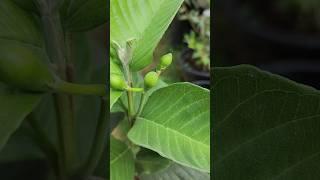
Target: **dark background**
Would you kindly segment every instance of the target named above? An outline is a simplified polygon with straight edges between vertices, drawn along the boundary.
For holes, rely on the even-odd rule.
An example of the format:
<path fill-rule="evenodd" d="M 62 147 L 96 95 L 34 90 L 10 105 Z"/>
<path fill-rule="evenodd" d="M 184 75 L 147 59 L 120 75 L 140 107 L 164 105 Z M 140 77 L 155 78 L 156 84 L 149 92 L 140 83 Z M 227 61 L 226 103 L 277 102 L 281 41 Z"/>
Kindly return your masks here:
<path fill-rule="evenodd" d="M 279 74 L 301 83 L 320 89 L 320 23 L 320 2 L 311 5 L 306 3 L 309 1 L 299 0 L 300 4 L 291 4 L 292 0 L 270 0 L 266 1 L 250 0 L 216 0 L 214 3 L 212 30 L 213 44 L 211 45 L 213 53 L 213 66 L 227 66 L 241 64 L 251 64 L 273 73 Z M 305 5 L 309 8 L 302 9 Z"/>

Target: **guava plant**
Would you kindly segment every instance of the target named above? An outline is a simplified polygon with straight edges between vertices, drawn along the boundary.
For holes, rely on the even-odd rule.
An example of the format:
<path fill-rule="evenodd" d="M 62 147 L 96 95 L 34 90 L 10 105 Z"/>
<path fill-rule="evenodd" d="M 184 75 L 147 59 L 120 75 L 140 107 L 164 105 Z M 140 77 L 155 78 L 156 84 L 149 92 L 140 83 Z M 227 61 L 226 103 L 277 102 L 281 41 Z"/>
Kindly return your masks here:
<path fill-rule="evenodd" d="M 111 179 L 116 180 L 149 179 L 200 179 L 209 179 L 210 167 L 210 116 L 209 107 L 210 103 L 209 90 L 185 82 L 168 84 L 161 80 L 161 75 L 170 65 L 174 59 L 170 52 L 160 58 L 160 62 L 155 66 L 149 66 L 152 62 L 154 50 L 182 4 L 183 0 L 111 0 L 110 7 L 110 104 L 110 111 L 114 113 L 119 112 L 125 115 L 120 119 L 111 119 L 111 123 L 117 126 L 112 129 L 110 154 Z M 148 65 L 148 73 L 141 73 Z M 114 121 L 118 121 L 117 125 Z"/>
<path fill-rule="evenodd" d="M 65 180 L 74 178 L 79 179 L 84 179 L 91 176 L 106 176 L 106 171 L 98 172 L 96 167 L 101 160 L 105 145 L 105 139 L 107 128 L 106 114 L 107 110 L 107 89 L 105 83 L 105 75 L 106 63 L 100 63 L 91 55 L 93 47 L 99 47 L 96 43 L 90 42 L 88 31 L 107 22 L 107 7 L 109 3 L 103 0 L 1 0 L 0 5 L 0 122 L 0 162 L 10 162 L 21 163 L 25 160 L 41 159 L 48 163 L 49 168 L 46 176 L 51 179 Z M 4 178 L 5 174 L 0 174 L 0 179 Z"/>

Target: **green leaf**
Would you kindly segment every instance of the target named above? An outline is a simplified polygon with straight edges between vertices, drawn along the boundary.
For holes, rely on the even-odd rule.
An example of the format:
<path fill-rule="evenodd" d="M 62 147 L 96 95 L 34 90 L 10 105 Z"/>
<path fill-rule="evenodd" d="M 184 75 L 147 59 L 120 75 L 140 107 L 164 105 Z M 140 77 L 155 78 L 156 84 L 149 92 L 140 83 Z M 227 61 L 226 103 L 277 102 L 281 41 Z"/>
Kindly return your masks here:
<path fill-rule="evenodd" d="M 71 1 L 65 3 L 65 9 L 64 16 L 66 20 L 64 20 L 66 30 L 71 31 L 86 31 L 94 28 L 105 23 L 106 23 L 109 18 L 107 11 L 109 8 L 109 1 L 105 0 L 69 0 Z"/>
<path fill-rule="evenodd" d="M 21 92 L 13 91 L 4 87 L 1 84 L 0 89 L 0 125 L 1 123 L 0 130 L 0 150 L 1 150 L 8 140 L 11 135 L 15 132 L 25 118 L 36 106 L 40 101 L 42 96 L 41 94 L 30 94 Z"/>
<path fill-rule="evenodd" d="M 152 55 L 155 48 L 170 24 L 183 1 L 184 0 L 134 0 L 136 1 L 128 0 L 111 0 L 111 2 L 110 35 L 111 39 L 119 44 L 124 47 L 126 41 L 133 38 L 137 40 L 133 53 L 133 58 L 131 64 L 131 68 L 134 70 L 139 70 L 150 64 L 152 59 Z"/>
<path fill-rule="evenodd" d="M 190 168 L 174 163 L 173 163 L 167 168 L 152 174 L 146 175 L 142 175 L 140 176 L 140 180 L 208 180 L 210 179 L 210 175 L 206 173 Z"/>
<path fill-rule="evenodd" d="M 111 88 L 110 89 L 110 110 L 111 110 L 113 106 L 121 96 L 123 92 L 122 91 L 118 91 Z"/>
<path fill-rule="evenodd" d="M 3 163 L 21 162 L 23 161 L 39 159 L 45 159 L 45 155 L 44 154 L 41 150 L 35 143 L 31 137 L 31 129 L 29 125 L 25 120 L 16 131 L 12 134 L 3 148 L 0 152 L 0 162 Z"/>
<path fill-rule="evenodd" d="M 0 22 L 1 26 L 0 31 L 0 39 L 13 40 L 23 43 L 27 43 L 36 46 L 42 46 L 43 44 L 42 37 L 37 24 L 32 15 L 23 10 L 10 0 L 2 0 L 0 4 Z"/>
<path fill-rule="evenodd" d="M 134 165 L 133 154 L 128 146 L 117 140 L 113 138 L 111 138 L 110 164 L 111 168 L 110 174 L 111 180 L 130 180 L 134 178 Z"/>
<path fill-rule="evenodd" d="M 214 158 L 214 179 L 221 180 L 246 180 L 250 179 L 263 180 L 271 179 L 276 180 L 300 180 L 304 179 L 313 180 L 319 179 L 320 145 L 319 141 L 320 137 L 320 92 L 312 88 L 298 84 L 285 78 L 262 71 L 250 66 L 237 66 L 229 68 L 218 68 L 214 69 L 212 97 L 214 101 L 212 108 L 212 113 L 214 117 L 213 144 L 215 148 Z"/>
<path fill-rule="evenodd" d="M 201 171 L 210 172 L 210 115 L 209 111 L 210 103 L 209 91 L 205 89 L 189 83 L 176 83 L 155 91 L 149 98 L 141 114 L 137 119 L 134 126 L 129 132 L 128 137 L 134 143 L 146 148 L 151 149 L 157 152 L 161 155 L 186 166 L 201 170 Z"/>

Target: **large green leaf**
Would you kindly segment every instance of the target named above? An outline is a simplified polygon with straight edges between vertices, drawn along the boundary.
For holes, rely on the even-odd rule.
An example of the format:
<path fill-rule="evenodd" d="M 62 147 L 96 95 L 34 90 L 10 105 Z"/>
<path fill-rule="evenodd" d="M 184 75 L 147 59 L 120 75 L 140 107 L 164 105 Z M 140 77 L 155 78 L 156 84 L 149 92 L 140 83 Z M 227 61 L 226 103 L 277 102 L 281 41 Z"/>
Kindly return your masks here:
<path fill-rule="evenodd" d="M 0 125 L 1 123 L 0 130 L 0 150 L 1 150 L 8 140 L 11 135 L 15 132 L 25 118 L 35 107 L 40 101 L 42 96 L 41 94 L 31 94 L 20 92 L 14 91 L 5 87 L 2 85 L 0 85 Z"/>
<path fill-rule="evenodd" d="M 316 180 L 320 178 L 320 145 L 319 141 L 320 137 L 320 92 L 312 88 L 298 84 L 282 77 L 261 71 L 251 66 L 238 66 L 229 68 L 218 68 L 214 69 L 212 98 L 213 100 L 212 112 L 214 120 L 213 138 L 214 154 L 214 176 L 216 180 L 246 180 L 250 179 L 261 180 L 300 180 L 305 179 L 312 180 Z"/>
<path fill-rule="evenodd" d="M 111 169 L 110 174 L 111 180 L 132 180 L 134 177 L 134 165 L 133 154 L 128 146 L 117 140 L 111 137 L 111 141 L 110 160 L 110 165 Z"/>
<path fill-rule="evenodd" d="M 134 126 L 129 132 L 128 136 L 132 142 L 139 145 L 153 150 L 157 152 L 161 155 L 179 163 L 197 169 L 208 172 L 210 171 L 210 117 L 209 108 L 210 102 L 209 91 L 203 88 L 187 83 L 176 83 L 155 91 L 149 98 L 141 114 L 137 119 Z"/>
<path fill-rule="evenodd" d="M 0 152 L 0 163 L 5 163 L 20 162 L 28 160 L 42 159 L 46 159 L 44 154 L 38 146 L 36 145 L 31 136 L 32 130 L 29 125 L 28 122 L 24 121 L 20 126 L 14 133 L 10 135 L 10 137 Z M 0 176 L 1 177 L 2 173 Z"/>
<path fill-rule="evenodd" d="M 110 36 L 112 40 L 123 46 L 127 40 L 134 38 L 137 40 L 133 54 L 133 58 L 131 64 L 132 69 L 139 70 L 150 64 L 152 59 L 153 52 L 158 43 L 171 22 L 183 1 L 184 0 L 134 0 L 136 1 L 128 0 L 111 0 Z"/>
<path fill-rule="evenodd" d="M 108 12 L 109 6 L 109 0 L 57 0 L 60 1 L 64 1 L 60 8 L 60 13 L 64 27 L 67 31 L 76 32 L 80 32 L 89 30 L 94 28 L 105 23 L 109 20 Z M 20 7 L 27 11 L 32 12 L 39 16 L 40 14 L 36 4 L 36 0 L 8 0 L 14 2 Z"/>
<path fill-rule="evenodd" d="M 70 0 L 65 2 L 62 12 L 65 19 L 64 21 L 65 27 L 68 31 L 85 31 L 96 27 L 105 23 L 106 23 L 109 18 L 108 13 L 107 15 L 108 10 L 109 2 L 108 0 Z"/>
<path fill-rule="evenodd" d="M 210 179 L 210 175 L 206 173 L 187 167 L 174 163 L 172 163 L 168 168 L 161 170 L 155 173 L 146 175 L 146 174 L 140 176 L 140 180 L 208 180 Z"/>
<path fill-rule="evenodd" d="M 42 46 L 43 42 L 41 36 L 38 26 L 31 14 L 30 14 L 23 10 L 10 0 L 2 0 L 0 4 L 0 26 L 1 24 L 0 33 L 0 39 L 13 40 L 23 43 L 27 43 L 36 46 Z"/>

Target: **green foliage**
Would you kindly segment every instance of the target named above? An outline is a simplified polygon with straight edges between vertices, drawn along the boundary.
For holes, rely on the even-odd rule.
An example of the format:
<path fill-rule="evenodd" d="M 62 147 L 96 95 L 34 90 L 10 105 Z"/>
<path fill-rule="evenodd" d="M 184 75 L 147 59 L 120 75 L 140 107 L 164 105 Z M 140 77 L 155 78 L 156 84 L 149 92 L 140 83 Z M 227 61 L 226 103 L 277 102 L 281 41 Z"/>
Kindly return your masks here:
<path fill-rule="evenodd" d="M 121 142 L 111 137 L 110 161 L 110 165 L 111 169 L 110 168 L 111 174 L 110 174 L 111 179 L 121 180 L 128 179 L 133 179 L 134 173 L 134 163 L 133 154 L 129 147 Z"/>
<path fill-rule="evenodd" d="M 107 13 L 107 9 L 109 9 L 109 1 L 105 0 L 64 0 L 66 1 L 64 9 L 64 26 L 67 31 L 84 31 L 89 30 L 96 27 L 109 21 L 109 17 Z M 69 3 L 67 2 L 70 1 Z"/>
<path fill-rule="evenodd" d="M 16 42 L 18 41 L 6 40 L 0 40 L 0 79 L 1 81 L 11 85 L 25 90 L 38 91 L 44 91 L 48 90 L 49 84 L 53 83 L 55 78 L 52 72 L 48 68 L 49 62 L 48 58 L 43 50 L 39 48 L 31 46 L 27 44 Z"/>
<path fill-rule="evenodd" d="M 74 31 L 86 31 L 103 24 L 107 21 L 106 7 L 107 1 L 83 1 L 65 0 L 62 5 L 62 1 L 36 0 L 2 0 L 0 4 L 0 122 L 0 163 L 7 162 L 26 160 L 33 160 L 40 158 L 48 162 L 50 171 L 48 175 L 52 179 L 67 180 L 74 176 L 81 178 L 98 174 L 102 174 L 95 169 L 103 153 L 107 120 L 105 116 L 107 110 L 105 106 L 106 84 L 80 84 L 78 83 L 105 83 L 101 77 L 107 66 L 92 62 L 96 58 L 90 50 L 99 47 L 88 41 L 88 33 L 74 33 Z M 75 95 L 90 95 L 85 97 Z M 4 175 L 0 175 L 1 180 Z"/>
<path fill-rule="evenodd" d="M 0 29 L 0 38 L 3 39 L 11 40 L 15 40 L 21 43 L 25 43 L 34 46 L 40 47 L 44 44 L 42 36 L 40 31 L 40 27 L 37 24 L 36 20 L 32 16 L 30 13 L 28 13 L 20 8 L 11 1 L 13 0 L 2 0 L 0 6 L 0 24 L 3 24 L 2 25 Z"/>
<path fill-rule="evenodd" d="M 189 22 L 192 28 L 191 33 L 185 34 L 184 39 L 187 44 L 189 48 L 193 50 L 192 58 L 195 62 L 196 66 L 204 70 L 210 70 L 210 8 L 209 3 L 210 5 L 210 0 L 208 2 L 205 0 L 204 1 L 200 0 L 189 0 L 184 3 L 183 6 L 179 12 L 179 19 Z"/>
<path fill-rule="evenodd" d="M 111 31 L 110 44 L 112 53 L 110 59 L 110 75 L 123 76 L 128 86 L 124 93 L 120 93 L 115 88 L 111 88 L 110 103 L 113 107 L 110 112 L 122 112 L 128 116 L 120 120 L 121 124 L 113 130 L 111 140 L 117 138 L 123 145 L 119 151 L 118 145 L 111 145 L 111 156 L 116 158 L 115 151 L 123 156 L 117 158 L 130 158 L 121 162 L 113 162 L 111 166 L 111 180 L 122 180 L 133 179 L 134 175 L 144 179 L 182 180 L 187 179 L 209 179 L 210 167 L 210 146 L 209 91 L 198 86 L 188 83 L 166 84 L 161 79 L 161 74 L 172 62 L 172 54 L 168 53 L 162 57 L 155 70 L 147 72 L 145 76 L 139 70 L 151 64 L 153 51 L 171 22 L 183 1 L 179 0 L 139 0 L 134 2 L 127 0 L 111 0 Z M 128 124 L 125 129 L 121 128 L 124 123 Z M 132 153 L 135 158 L 131 157 Z"/>
<path fill-rule="evenodd" d="M 71 32 L 83 32 L 94 28 L 100 25 L 105 24 L 109 20 L 108 16 L 107 11 L 109 5 L 109 1 L 103 0 L 92 0 L 88 1 L 84 0 L 56 0 L 59 7 L 60 15 L 62 18 L 62 23 L 65 30 Z M 40 10 L 36 7 L 38 7 L 38 0 L 7 0 L 12 1 L 22 8 L 28 11 L 33 12 L 38 15 L 40 15 Z"/>
<path fill-rule="evenodd" d="M 2 102 L 0 105 L 0 121 L 2 125 L 0 131 L 0 150 L 2 149 L 10 137 L 18 128 L 22 123 L 26 116 L 35 108 L 42 98 L 42 94 L 31 94 L 22 92 L 14 91 L 6 86 L 1 84 L 0 87 L 0 102 Z"/>
<path fill-rule="evenodd" d="M 110 3 L 112 5 L 111 9 L 111 27 L 110 32 L 111 40 L 117 42 L 122 47 L 124 47 L 127 41 L 131 39 L 136 39 L 134 45 L 134 49 L 132 53 L 132 60 L 130 57 L 130 66 L 132 70 L 136 71 L 140 70 L 150 64 L 152 59 L 152 53 L 171 22 L 183 1 L 184 0 L 160 0 L 156 1 L 144 0 L 135 1 L 127 0 L 111 0 Z"/>
<path fill-rule="evenodd" d="M 284 78 L 257 69 L 251 66 L 242 65 L 240 66 L 225 68 L 217 68 L 213 69 L 215 74 L 213 77 L 213 97 L 215 106 L 212 106 L 211 110 L 215 118 L 215 124 L 213 130 L 213 145 L 215 149 L 213 156 L 214 172 L 220 172 L 213 175 L 215 179 L 223 180 L 274 179 L 292 180 L 311 179 L 318 179 L 320 176 L 319 172 L 320 148 L 319 140 L 320 136 L 320 126 L 319 109 L 320 95 L 319 91 L 307 86 L 301 85 Z"/>
<path fill-rule="evenodd" d="M 130 131 L 128 135 L 130 140 L 134 143 L 153 150 L 165 157 L 184 165 L 208 172 L 210 171 L 210 153 L 209 118 L 210 114 L 209 109 L 210 103 L 209 91 L 187 83 L 179 83 L 177 84 L 173 84 L 155 91 L 148 100 L 142 112 L 138 118 L 136 123 Z"/>
<path fill-rule="evenodd" d="M 177 178 L 185 180 L 189 179 L 196 180 L 208 180 L 210 179 L 210 175 L 194 169 L 183 166 L 180 165 L 175 163 L 171 163 L 170 166 L 155 173 L 151 174 L 144 174 L 140 176 L 140 179 L 143 180 L 158 180 L 169 179 L 171 180 Z"/>

